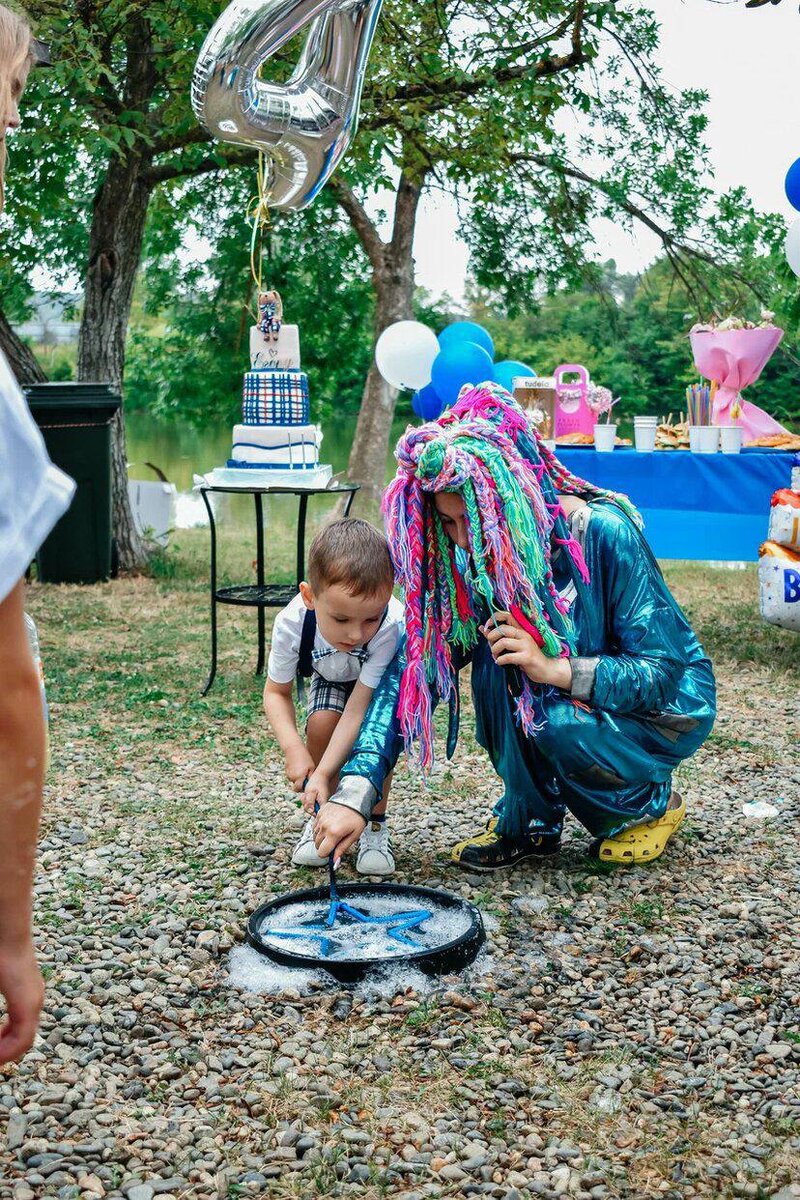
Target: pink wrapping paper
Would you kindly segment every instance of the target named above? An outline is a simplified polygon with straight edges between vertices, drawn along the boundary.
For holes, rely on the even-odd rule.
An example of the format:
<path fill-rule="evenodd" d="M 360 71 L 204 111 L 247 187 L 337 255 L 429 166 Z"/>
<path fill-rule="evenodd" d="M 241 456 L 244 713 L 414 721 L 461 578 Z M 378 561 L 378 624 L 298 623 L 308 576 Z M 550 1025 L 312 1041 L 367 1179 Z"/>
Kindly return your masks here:
<path fill-rule="evenodd" d="M 696 367 L 701 375 L 717 382 L 718 387 L 713 406 L 713 423 L 720 425 L 741 425 L 745 442 L 764 436 L 786 432 L 783 426 L 757 406 L 741 397 L 742 389 L 756 381 L 783 336 L 783 330 L 776 327 L 733 330 L 695 330 L 689 334 Z M 735 423 L 729 411 L 738 397 L 741 407 L 741 416 Z"/>

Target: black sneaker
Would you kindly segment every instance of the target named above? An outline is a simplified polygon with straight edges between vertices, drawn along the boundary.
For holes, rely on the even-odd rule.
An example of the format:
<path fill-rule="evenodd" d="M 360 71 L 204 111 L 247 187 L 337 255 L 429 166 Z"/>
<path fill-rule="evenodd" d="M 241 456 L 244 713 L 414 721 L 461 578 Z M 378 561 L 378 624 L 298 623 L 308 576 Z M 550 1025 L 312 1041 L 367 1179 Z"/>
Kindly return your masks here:
<path fill-rule="evenodd" d="M 463 869 L 478 872 L 486 872 L 511 867 L 526 859 L 551 855 L 559 851 L 561 838 L 556 834 L 537 834 L 517 841 L 510 839 L 491 828 L 486 831 L 456 845 L 451 852 L 451 861 Z"/>

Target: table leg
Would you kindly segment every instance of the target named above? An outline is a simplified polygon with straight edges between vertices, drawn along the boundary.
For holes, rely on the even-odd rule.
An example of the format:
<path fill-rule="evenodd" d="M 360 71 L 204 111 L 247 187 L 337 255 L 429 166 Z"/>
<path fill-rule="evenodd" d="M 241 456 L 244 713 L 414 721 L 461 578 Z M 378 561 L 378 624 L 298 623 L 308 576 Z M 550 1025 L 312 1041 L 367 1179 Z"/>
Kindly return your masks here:
<path fill-rule="evenodd" d="M 344 517 L 348 517 L 354 502 L 356 491 L 354 490 L 349 493 L 345 506 L 344 511 Z"/>
<path fill-rule="evenodd" d="M 210 528 L 210 593 L 211 615 L 211 666 L 209 676 L 200 695 L 205 696 L 211 688 L 215 678 L 217 667 L 217 616 L 216 612 L 217 570 L 216 539 L 216 529 L 213 512 L 206 491 L 201 489 L 201 495 L 208 513 Z"/>
<path fill-rule="evenodd" d="M 297 561 L 296 566 L 297 584 L 298 590 L 300 582 L 304 579 L 305 573 L 305 534 L 307 515 L 308 499 L 308 495 L 301 493 L 298 517 L 297 540 Z"/>
<path fill-rule="evenodd" d="M 264 536 L 263 521 L 263 494 L 255 492 L 257 564 L 257 583 L 262 592 L 265 586 Z M 257 609 L 258 641 L 258 658 L 256 670 L 256 675 L 262 675 L 264 671 L 265 659 L 265 607 L 260 604 Z"/>

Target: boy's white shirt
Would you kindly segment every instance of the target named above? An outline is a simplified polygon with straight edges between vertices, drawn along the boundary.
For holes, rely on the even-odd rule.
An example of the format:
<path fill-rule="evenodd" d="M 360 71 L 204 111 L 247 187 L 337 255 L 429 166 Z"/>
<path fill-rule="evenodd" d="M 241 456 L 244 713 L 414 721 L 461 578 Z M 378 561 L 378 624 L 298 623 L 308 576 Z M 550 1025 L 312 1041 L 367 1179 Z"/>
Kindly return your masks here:
<path fill-rule="evenodd" d="M 368 654 L 363 663 L 357 653 L 338 651 L 323 637 L 317 625 L 312 655 L 314 671 L 330 683 L 346 683 L 358 680 L 369 688 L 374 689 L 394 656 L 404 627 L 404 610 L 401 602 L 392 596 L 384 622 L 369 642 Z M 300 593 L 275 617 L 268 666 L 268 676 L 274 683 L 285 684 L 293 682 L 297 674 L 303 625 L 307 609 Z"/>
<path fill-rule="evenodd" d="M 32 417 L 19 387 L 4 357 L 0 351 L 0 602 L 4 599 L 24 574 L 40 545 L 69 506 L 75 489 L 74 481 L 50 462 L 41 434 Z"/>

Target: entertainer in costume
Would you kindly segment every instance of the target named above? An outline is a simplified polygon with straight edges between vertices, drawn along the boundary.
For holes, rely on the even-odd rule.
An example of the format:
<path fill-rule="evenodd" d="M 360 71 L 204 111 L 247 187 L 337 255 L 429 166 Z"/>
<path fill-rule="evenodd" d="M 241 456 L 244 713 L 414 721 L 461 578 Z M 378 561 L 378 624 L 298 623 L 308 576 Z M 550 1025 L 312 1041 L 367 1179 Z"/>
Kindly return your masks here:
<path fill-rule="evenodd" d="M 453 860 L 469 870 L 490 870 L 557 850 L 567 809 L 594 835 L 593 851 L 603 860 L 621 863 L 653 861 L 685 817 L 685 801 L 671 789 L 672 771 L 704 743 L 715 718 L 715 685 L 711 665 L 667 585 L 641 531 L 641 519 L 626 497 L 603 491 L 569 473 L 540 441 L 522 409 L 505 390 L 488 383 L 466 393 L 438 420 L 407 431 L 397 447 L 398 470 L 383 499 L 387 536 L 406 605 L 406 637 L 376 692 L 336 791 L 316 818 L 315 841 L 319 853 L 341 855 L 357 840 L 404 745 L 427 773 L 433 764 L 432 710 L 439 701 L 449 703 L 448 758 L 455 750 L 459 716 L 459 670 L 470 661 L 478 740 L 485 748 L 505 788 L 484 831 L 453 849 Z"/>

